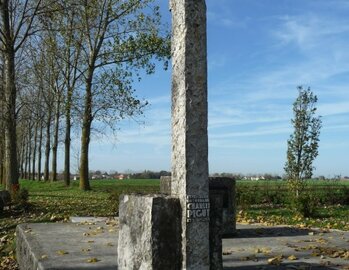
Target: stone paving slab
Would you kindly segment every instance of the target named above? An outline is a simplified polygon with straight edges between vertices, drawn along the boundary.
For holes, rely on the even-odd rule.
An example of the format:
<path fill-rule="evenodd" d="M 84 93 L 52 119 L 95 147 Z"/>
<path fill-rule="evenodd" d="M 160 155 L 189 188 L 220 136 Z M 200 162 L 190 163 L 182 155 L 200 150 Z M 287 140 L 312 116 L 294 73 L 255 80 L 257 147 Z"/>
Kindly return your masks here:
<path fill-rule="evenodd" d="M 111 219 L 108 217 L 88 217 L 74 216 L 69 218 L 70 222 L 75 223 L 82 223 L 87 222 L 91 223 L 100 222 L 106 222 Z"/>
<path fill-rule="evenodd" d="M 80 223 L 55 223 L 47 224 L 43 223 L 31 224 L 22 224 L 17 227 L 17 259 L 21 269 L 32 270 L 62 270 L 69 269 L 73 270 L 86 269 L 114 270 L 117 269 L 117 231 L 115 222 L 110 221 L 108 222 L 100 222 L 92 223 L 88 222 Z"/>
<path fill-rule="evenodd" d="M 313 269 L 349 269 L 349 232 L 337 231 L 332 231 L 328 232 L 318 229 L 304 229 L 285 226 L 277 226 L 269 227 L 258 225 L 239 224 L 236 237 L 229 239 L 223 239 L 223 255 L 224 269 L 234 269 L 238 270 L 257 269 Z M 347 250 L 347 259 L 337 257 L 340 253 L 340 250 Z M 268 264 L 269 259 L 273 259 L 277 265 Z M 337 258 L 330 258 L 335 255 Z"/>
<path fill-rule="evenodd" d="M 315 257 L 311 255 L 314 249 L 307 249 L 311 247 L 335 248 L 349 250 L 349 232 L 333 231 L 327 233 L 317 230 L 300 229 L 283 226 L 265 227 L 267 226 L 238 224 L 236 237 L 229 239 L 223 239 L 223 259 L 224 269 L 233 270 L 264 269 L 317 270 L 329 269 L 349 269 L 349 260 L 327 256 L 321 257 Z M 23 269 L 47 270 L 98 269 L 102 270 L 117 269 L 117 220 L 111 220 L 96 222 L 91 222 L 86 221 L 79 223 L 22 224 L 17 227 L 18 260 Z M 283 255 L 279 265 L 269 265 L 267 260 Z M 296 256 L 298 260 L 287 260 L 290 255 Z"/>

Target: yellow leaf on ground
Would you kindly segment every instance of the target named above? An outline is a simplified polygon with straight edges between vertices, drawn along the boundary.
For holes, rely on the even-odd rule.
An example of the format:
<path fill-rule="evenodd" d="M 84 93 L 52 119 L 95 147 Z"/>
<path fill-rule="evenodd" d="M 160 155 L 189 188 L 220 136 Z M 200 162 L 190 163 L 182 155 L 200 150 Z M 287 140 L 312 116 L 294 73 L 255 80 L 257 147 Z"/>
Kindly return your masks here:
<path fill-rule="evenodd" d="M 297 260 L 298 259 L 295 255 L 291 255 L 286 259 L 291 260 Z"/>
<path fill-rule="evenodd" d="M 273 265 L 280 265 L 282 261 L 283 260 L 279 257 L 276 257 L 268 259 L 268 264 Z"/>
<path fill-rule="evenodd" d="M 86 261 L 89 263 L 96 263 L 100 261 L 99 259 L 95 258 L 90 258 Z"/>
<path fill-rule="evenodd" d="M 63 250 L 59 250 L 58 249 L 57 254 L 61 255 L 65 255 L 70 253 L 68 252 Z"/>

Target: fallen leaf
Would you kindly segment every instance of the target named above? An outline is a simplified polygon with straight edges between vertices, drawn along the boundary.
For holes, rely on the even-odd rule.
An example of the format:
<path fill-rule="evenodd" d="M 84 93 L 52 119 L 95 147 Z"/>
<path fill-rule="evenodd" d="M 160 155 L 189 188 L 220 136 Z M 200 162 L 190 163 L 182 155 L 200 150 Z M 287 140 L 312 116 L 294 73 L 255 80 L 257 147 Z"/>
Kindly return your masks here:
<path fill-rule="evenodd" d="M 283 260 L 279 257 L 275 257 L 268 259 L 268 264 L 271 265 L 280 265 L 282 261 Z"/>
<path fill-rule="evenodd" d="M 58 253 L 56 254 L 63 255 L 69 254 L 69 252 L 63 250 L 60 250 L 56 252 Z"/>
<path fill-rule="evenodd" d="M 90 258 L 86 261 L 89 263 L 96 263 L 100 261 L 99 259 L 95 258 Z"/>
<path fill-rule="evenodd" d="M 295 255 L 291 255 L 286 259 L 291 260 L 298 260 L 298 259 Z"/>

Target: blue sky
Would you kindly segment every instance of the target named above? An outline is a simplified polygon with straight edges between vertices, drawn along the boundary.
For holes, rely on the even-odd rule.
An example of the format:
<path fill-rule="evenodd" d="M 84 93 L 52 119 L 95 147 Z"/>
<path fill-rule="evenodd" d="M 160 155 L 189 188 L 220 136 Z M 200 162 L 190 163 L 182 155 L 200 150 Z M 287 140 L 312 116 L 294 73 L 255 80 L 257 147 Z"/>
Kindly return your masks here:
<path fill-rule="evenodd" d="M 290 120 L 292 116 L 292 104 L 297 97 L 297 85 L 310 86 L 318 97 L 318 112 L 323 118 L 323 126 L 320 138 L 319 155 L 314 164 L 316 168 L 315 175 L 333 176 L 334 174 L 349 175 L 348 157 L 349 147 L 349 1 L 345 0 L 207 0 L 208 34 L 209 106 L 209 158 L 210 172 L 263 173 L 282 174 L 286 158 L 287 140 L 292 132 Z M 132 121 L 121 122 L 117 138 L 102 138 L 92 141 L 90 151 L 90 168 L 111 171 L 170 170 L 171 133 L 170 128 L 170 89 L 171 71 L 162 71 L 159 66 L 155 75 L 145 77 L 137 86 L 138 96 L 149 100 L 151 104 L 145 112 L 144 124 L 139 125 Z M 168 10 L 168 1 L 160 0 L 164 23 L 170 23 L 170 14 Z"/>

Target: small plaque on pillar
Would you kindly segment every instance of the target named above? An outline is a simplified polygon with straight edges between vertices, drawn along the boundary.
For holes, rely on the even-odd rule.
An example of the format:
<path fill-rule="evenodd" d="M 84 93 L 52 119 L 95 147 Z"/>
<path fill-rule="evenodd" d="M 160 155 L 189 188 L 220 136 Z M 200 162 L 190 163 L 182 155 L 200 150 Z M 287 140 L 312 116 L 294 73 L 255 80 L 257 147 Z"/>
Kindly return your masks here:
<path fill-rule="evenodd" d="M 186 209 L 187 217 L 187 223 L 194 222 L 209 222 L 209 218 L 210 204 L 209 197 L 207 196 L 187 195 Z"/>

